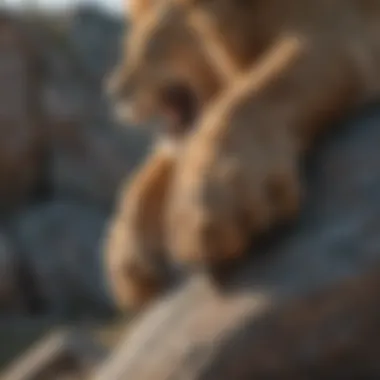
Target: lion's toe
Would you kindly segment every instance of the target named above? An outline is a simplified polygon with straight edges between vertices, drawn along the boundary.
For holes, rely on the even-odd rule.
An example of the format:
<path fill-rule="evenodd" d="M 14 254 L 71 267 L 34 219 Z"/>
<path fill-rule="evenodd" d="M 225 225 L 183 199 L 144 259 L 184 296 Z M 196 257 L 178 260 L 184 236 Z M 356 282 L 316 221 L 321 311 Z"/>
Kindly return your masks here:
<path fill-rule="evenodd" d="M 229 183 L 222 183 L 211 175 L 206 175 L 195 181 L 186 181 L 179 183 L 169 205 L 168 224 L 168 235 L 170 251 L 175 260 L 184 263 L 204 263 L 211 264 L 233 259 L 240 257 L 244 253 L 249 237 L 249 233 L 239 200 Z"/>
<path fill-rule="evenodd" d="M 106 241 L 104 252 L 106 265 L 106 273 L 111 295 L 117 307 L 121 310 L 138 310 L 151 300 L 162 291 L 165 285 L 165 277 L 166 273 L 163 264 L 153 261 L 155 253 L 144 250 L 145 246 L 140 240 L 140 236 L 126 226 L 123 220 L 116 220 L 110 227 Z"/>

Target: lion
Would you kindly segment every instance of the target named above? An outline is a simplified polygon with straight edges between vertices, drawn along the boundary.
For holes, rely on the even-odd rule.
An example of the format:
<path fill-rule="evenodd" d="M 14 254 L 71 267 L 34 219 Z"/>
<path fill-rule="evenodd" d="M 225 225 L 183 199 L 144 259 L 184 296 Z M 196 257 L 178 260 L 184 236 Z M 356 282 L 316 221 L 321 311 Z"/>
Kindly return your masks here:
<path fill-rule="evenodd" d="M 148 194 L 160 190 L 162 204 L 149 210 L 141 206 L 142 214 L 127 213 L 131 219 L 124 218 L 124 235 L 140 243 L 151 239 L 152 221 L 160 222 L 153 227 L 160 248 L 154 252 L 134 250 L 135 243 L 125 243 L 124 264 L 163 254 L 176 264 L 216 264 L 242 257 L 254 237 L 267 231 L 280 221 L 290 221 L 296 218 L 302 205 L 302 181 L 299 165 L 305 153 L 319 136 L 350 110 L 376 98 L 380 91 L 379 75 L 376 70 L 380 62 L 380 5 L 372 0 L 302 1 L 296 0 L 246 1 L 224 0 L 163 0 L 146 7 L 126 40 L 126 59 L 122 61 L 113 89 L 118 102 L 131 120 L 141 122 L 156 116 L 164 117 L 166 127 L 163 134 L 172 144 L 170 153 L 152 154 L 136 177 L 140 191 L 134 191 L 136 184 L 133 180 L 123 197 L 131 209 L 133 202 L 150 205 Z M 166 180 L 162 181 L 158 173 L 148 176 L 164 154 L 170 156 L 171 169 L 163 171 Z M 293 59 L 281 59 L 290 45 L 297 46 Z M 139 219 L 145 220 L 138 233 L 128 228 Z M 160 217 L 153 217 L 154 210 L 159 210 Z M 115 255 L 111 250 L 107 250 L 106 256 Z"/>
<path fill-rule="evenodd" d="M 164 221 L 162 217 L 166 203 L 166 196 L 173 169 L 174 159 L 168 148 L 162 144 L 157 144 L 154 150 L 131 179 L 128 179 L 121 190 L 116 209 L 117 211 L 110 222 L 105 241 L 105 257 L 111 293 L 119 309 L 124 310 L 129 309 L 138 310 L 168 284 L 170 266 L 165 259 L 166 252 L 163 227 Z"/>
<path fill-rule="evenodd" d="M 151 43 L 148 54 L 150 58 L 144 61 L 145 66 L 140 66 L 143 57 L 136 59 L 136 68 L 130 69 L 131 50 L 143 48 L 147 40 L 139 38 L 151 27 L 157 8 L 163 5 L 165 0 L 158 2 L 153 0 L 140 2 L 137 0 L 130 3 L 128 17 L 131 23 L 131 28 L 124 43 L 126 44 L 126 58 L 107 80 L 107 90 L 112 98 L 119 100 L 120 106 L 116 106 L 119 117 L 133 124 L 146 123 L 155 116 L 155 125 L 166 126 L 160 132 L 160 137 L 146 160 L 121 190 L 114 217 L 110 223 L 105 241 L 105 261 L 112 294 L 119 308 L 123 309 L 128 308 L 137 309 L 167 284 L 168 266 L 167 260 L 162 260 L 166 252 L 163 229 L 166 199 L 170 182 L 180 147 L 197 115 L 220 90 L 225 80 L 217 73 L 202 49 L 197 48 L 199 37 L 182 27 L 182 35 L 177 34 L 180 24 L 171 26 L 171 21 L 158 35 L 160 41 L 155 42 L 157 47 L 162 46 L 174 32 L 178 37 L 166 51 L 157 48 Z M 140 74 L 139 69 L 144 80 L 136 81 L 138 87 L 130 104 L 123 100 L 134 90 L 129 88 Z M 192 48 L 187 59 L 183 59 L 183 37 Z M 166 55 L 170 51 L 176 54 L 176 60 L 171 67 L 167 64 Z M 193 73 L 196 69 L 198 81 L 193 81 Z M 187 89 L 190 84 L 197 95 Z M 145 77 L 145 73 L 152 73 L 151 77 Z M 168 73 L 162 75 L 159 71 Z M 136 44 L 139 40 L 141 45 Z"/>

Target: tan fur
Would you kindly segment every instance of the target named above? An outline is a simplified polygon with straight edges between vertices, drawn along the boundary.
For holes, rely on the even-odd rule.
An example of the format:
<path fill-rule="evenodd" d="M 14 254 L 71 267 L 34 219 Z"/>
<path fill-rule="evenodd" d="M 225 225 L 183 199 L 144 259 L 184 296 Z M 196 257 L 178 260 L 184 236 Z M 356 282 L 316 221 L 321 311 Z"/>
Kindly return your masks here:
<path fill-rule="evenodd" d="M 211 98 L 219 92 L 228 74 L 224 73 L 215 70 L 215 62 L 211 62 L 204 45 L 200 43 L 199 35 L 190 28 L 186 20 L 186 15 L 181 8 L 171 9 L 170 0 L 163 0 L 154 4 L 137 23 L 133 24 L 124 42 L 125 57 L 110 79 L 109 84 L 109 92 L 116 98 L 118 111 L 122 118 L 135 124 L 141 124 L 157 118 L 163 111 L 161 92 L 173 84 L 184 83 L 190 87 L 196 95 L 200 107 L 204 107 Z"/>
<path fill-rule="evenodd" d="M 216 262 L 239 256 L 247 247 L 251 234 L 257 234 L 264 231 L 277 220 L 294 216 L 298 209 L 300 188 L 297 179 L 296 156 L 297 142 L 288 136 L 284 129 L 270 123 L 264 126 L 255 123 L 253 118 L 257 110 L 252 100 L 253 94 L 259 94 L 287 68 L 294 66 L 301 58 L 303 48 L 301 42 L 292 38 L 284 38 L 269 51 L 253 70 L 236 79 L 233 83 L 201 117 L 197 125 L 198 130 L 190 137 L 184 146 L 173 177 L 173 183 L 169 196 L 167 228 L 169 251 L 175 260 L 188 263 L 196 261 Z"/>
<path fill-rule="evenodd" d="M 106 238 L 105 251 L 106 265 L 112 293 L 119 308 L 124 309 L 128 307 L 137 309 L 164 287 L 165 283 L 164 273 L 168 272 L 164 262 L 157 263 L 160 256 L 167 252 L 163 242 L 164 212 L 163 198 L 169 185 L 179 146 L 182 142 L 182 131 L 171 130 L 163 131 L 161 139 L 154 152 L 138 170 L 136 174 L 121 191 L 117 211 L 110 224 Z M 160 6 L 157 1 L 147 1 L 143 3 L 136 2 L 131 4 L 130 15 L 132 21 L 131 30 L 125 42 L 126 48 L 126 58 L 114 72 L 109 80 L 108 89 L 111 95 L 122 93 L 121 118 L 127 117 L 128 121 L 140 123 L 148 120 L 152 115 L 156 116 L 162 109 L 157 91 L 169 82 L 168 77 L 173 74 L 173 81 L 180 79 L 191 83 L 198 95 L 200 103 L 205 104 L 219 91 L 221 80 L 202 50 L 197 50 L 198 56 L 194 57 L 192 48 L 187 56 L 183 55 L 183 41 L 180 33 L 175 33 L 180 24 L 172 26 L 169 22 L 168 27 L 160 32 L 156 51 L 157 57 L 144 62 L 142 57 L 138 57 L 139 51 L 148 42 L 142 37 L 154 27 L 156 7 Z M 173 65 L 169 65 L 166 58 L 168 51 L 164 53 L 161 62 L 160 57 L 163 52 L 160 48 L 171 36 L 175 38 L 170 48 L 176 55 Z M 194 48 L 199 42 L 198 36 L 189 35 L 189 42 Z M 158 258 L 155 265 L 149 265 L 153 258 Z M 136 55 L 136 59 L 131 58 L 131 49 Z M 153 76 L 144 77 L 148 72 Z M 133 93 L 133 99 L 127 97 Z M 199 79 L 192 81 L 193 76 Z M 176 68 L 182 68 L 177 73 Z M 135 82 L 139 87 L 134 88 Z M 154 192 L 157 188 L 159 195 Z M 168 74 L 162 76 L 163 71 Z M 183 32 L 187 34 L 186 27 Z"/>
<path fill-rule="evenodd" d="M 133 99 L 135 112 L 137 108 L 150 117 L 161 111 L 160 90 L 171 81 L 185 81 L 195 92 L 201 106 L 198 110 L 199 119 L 180 141 L 181 146 L 176 157 L 177 164 L 166 184 L 168 195 L 162 208 L 165 212 L 165 231 L 160 225 L 160 240 L 165 237 L 164 246 L 175 260 L 181 262 L 215 262 L 243 255 L 251 237 L 265 231 L 281 220 L 295 218 L 300 204 L 300 182 L 298 166 L 304 152 L 324 129 L 350 109 L 373 99 L 380 91 L 378 68 L 380 64 L 380 4 L 374 0 L 321 0 L 317 2 L 309 0 L 168 0 L 151 8 L 128 38 L 127 49 L 128 60 L 124 63 L 116 81 L 118 89 L 124 91 L 123 101 Z M 297 41 L 300 48 L 296 59 L 274 65 L 272 52 L 282 48 L 289 41 Z M 155 184 L 147 179 L 141 188 Z M 144 225 L 139 236 L 144 241 Z"/>
<path fill-rule="evenodd" d="M 121 191 L 116 213 L 110 223 L 105 244 L 105 262 L 110 282 L 111 292 L 118 307 L 123 310 L 129 307 L 137 309 L 164 287 L 166 283 L 167 269 L 163 260 L 165 249 L 163 237 L 163 217 L 167 191 L 175 159 L 173 153 L 168 146 L 162 144 L 157 146 L 146 161 L 125 185 L 125 188 Z"/>
<path fill-rule="evenodd" d="M 125 8 L 127 11 L 126 13 L 129 20 L 132 24 L 139 22 L 150 9 L 152 9 L 154 5 L 157 0 L 127 0 L 125 1 L 126 5 Z"/>

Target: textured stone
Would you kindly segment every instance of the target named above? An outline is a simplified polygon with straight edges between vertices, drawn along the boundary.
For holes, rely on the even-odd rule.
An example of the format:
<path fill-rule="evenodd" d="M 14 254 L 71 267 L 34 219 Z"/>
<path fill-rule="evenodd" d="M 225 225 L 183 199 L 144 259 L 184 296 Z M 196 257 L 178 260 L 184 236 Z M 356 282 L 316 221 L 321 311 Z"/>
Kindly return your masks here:
<path fill-rule="evenodd" d="M 41 72 L 40 61 L 35 52 L 30 46 L 30 42 L 20 24 L 0 12 L 0 208 L 7 209 L 16 206 L 28 199 L 36 188 L 41 177 L 45 150 L 43 114 L 39 100 L 41 81 Z"/>
<path fill-rule="evenodd" d="M 101 249 L 100 243 L 106 218 L 103 213 L 93 208 L 73 202 L 65 201 L 53 201 L 47 203 L 31 207 L 14 218 L 11 230 L 16 245 L 20 253 L 21 259 L 27 268 L 35 286 L 34 295 L 42 301 L 44 312 L 48 314 L 60 317 L 84 313 L 91 317 L 91 310 L 107 310 L 110 305 L 103 275 Z"/>
<path fill-rule="evenodd" d="M 124 178 L 131 173 L 142 150 L 133 154 L 133 149 L 127 150 L 124 143 L 119 141 L 115 135 L 99 130 L 75 129 L 75 124 L 68 124 L 68 127 L 60 138 L 55 140 L 51 165 L 51 176 L 54 192 L 57 196 L 68 195 L 102 207 L 113 207 L 115 196 Z"/>
<path fill-rule="evenodd" d="M 23 305 L 21 294 L 20 284 L 18 276 L 19 272 L 18 258 L 16 250 L 13 244 L 4 232 L 0 232 L 0 313 L 2 310 L 15 311 Z"/>
<path fill-rule="evenodd" d="M 83 380 L 89 377 L 91 373 L 106 355 L 106 349 L 100 345 L 84 332 L 77 330 L 67 330 L 53 333 L 43 339 L 35 345 L 24 355 L 13 363 L 0 377 L 4 380 Z"/>

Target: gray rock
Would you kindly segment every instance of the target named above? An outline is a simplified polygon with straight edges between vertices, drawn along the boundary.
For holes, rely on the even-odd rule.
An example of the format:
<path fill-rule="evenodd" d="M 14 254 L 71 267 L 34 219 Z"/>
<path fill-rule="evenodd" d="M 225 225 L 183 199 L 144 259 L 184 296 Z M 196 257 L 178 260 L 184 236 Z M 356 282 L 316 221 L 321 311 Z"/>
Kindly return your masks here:
<path fill-rule="evenodd" d="M 19 22 L 0 13 L 0 26 L 1 30 L 0 39 L 0 209 L 8 211 L 26 202 L 31 196 L 37 187 L 42 175 L 41 171 L 45 148 L 44 139 L 46 132 L 43 127 L 43 114 L 39 98 L 42 81 L 40 74 L 40 60 L 30 46 L 30 42 Z"/>
<path fill-rule="evenodd" d="M 18 278 L 18 257 L 14 246 L 10 240 L 3 231 L 0 234 L 0 311 L 14 311 L 22 305 L 20 294 L 21 295 Z"/>
<path fill-rule="evenodd" d="M 111 115 L 111 108 L 102 91 L 103 76 L 111 69 L 116 60 L 122 29 L 122 22 L 91 7 L 77 7 L 71 14 L 54 16 L 35 14 L 21 16 L 0 11 L 0 221 L 6 226 L 11 218 L 11 241 L 2 247 L 3 237 L 0 229 L 0 307 L 3 314 L 14 309 L 15 305 L 23 305 L 18 311 L 34 310 L 34 304 L 42 301 L 48 313 L 63 316 L 78 308 L 85 314 L 96 314 L 95 309 L 101 311 L 109 306 L 101 271 L 100 240 L 106 215 L 114 205 L 114 200 L 119 188 L 143 157 L 151 138 L 137 129 L 118 128 Z"/>
<path fill-rule="evenodd" d="M 82 330 L 78 329 L 74 330 L 58 331 L 50 334 L 35 345 L 22 357 L 16 361 L 3 373 L 1 378 L 5 380 L 80 380 L 89 377 L 91 373 L 107 354 L 107 350 Z"/>
<path fill-rule="evenodd" d="M 91 8 L 75 8 L 72 14 L 56 20 L 46 17 L 39 21 L 26 23 L 29 37 L 34 51 L 44 58 L 44 74 L 40 89 L 32 96 L 40 101 L 43 114 L 43 130 L 39 136 L 42 140 L 45 155 L 43 165 L 43 179 L 54 196 L 62 197 L 69 196 L 88 201 L 101 207 L 111 207 L 121 182 L 133 169 L 142 158 L 150 141 L 148 134 L 132 128 L 120 128 L 113 120 L 112 109 L 103 93 L 102 77 L 114 64 L 117 56 L 108 51 L 112 45 L 115 50 L 121 31 L 121 22 Z M 32 165 L 34 161 L 28 151 L 28 161 L 24 163 L 22 154 L 16 164 Z M 28 176 L 28 170 L 22 168 L 13 171 L 11 175 Z M 93 70 L 92 66 L 102 61 L 105 57 L 110 60 Z M 92 49 L 96 51 L 96 59 L 90 58 Z M 16 148 L 7 141 L 13 152 L 17 152 Z M 94 41 L 91 36 L 94 31 L 97 37 Z M 0 153 L 0 177 L 2 160 Z M 29 133 L 23 137 L 31 138 Z M 13 162 L 8 158 L 5 162 Z M 8 152 L 4 147 L 3 152 Z"/>
<path fill-rule="evenodd" d="M 42 94 L 45 112 L 48 116 L 49 151 L 51 155 L 49 180 L 56 196 L 68 195 L 89 200 L 103 207 L 111 207 L 121 182 L 128 175 L 142 158 L 150 141 L 148 134 L 133 128 L 121 128 L 115 123 L 112 112 L 112 108 L 103 92 L 103 76 L 112 69 L 117 57 L 116 53 L 122 29 L 120 20 L 114 19 L 92 7 L 77 7 L 68 15 L 59 34 L 50 27 L 47 33 L 35 26 L 35 38 L 43 42 L 43 47 L 47 69 L 47 73 Z"/>
<path fill-rule="evenodd" d="M 84 313 L 89 314 L 95 310 L 109 310 L 110 304 L 102 268 L 101 241 L 106 216 L 95 209 L 75 202 L 65 201 L 53 201 L 48 203 L 31 207 L 18 215 L 13 221 L 11 229 L 15 243 L 21 254 L 21 258 L 28 269 L 35 285 L 35 295 L 42 299 L 44 310 L 47 314 L 62 317 Z"/>
<path fill-rule="evenodd" d="M 76 52 L 78 58 L 85 68 L 86 67 L 93 77 L 101 79 L 115 63 L 119 53 L 121 41 L 121 35 L 124 28 L 122 19 L 112 16 L 93 6 L 81 5 L 74 9 L 69 18 L 68 27 L 68 35 L 71 46 Z"/>
<path fill-rule="evenodd" d="M 67 123 L 64 132 L 53 142 L 51 169 L 50 176 L 55 196 L 60 197 L 70 195 L 86 202 L 91 202 L 99 207 L 110 209 L 114 204 L 114 200 L 122 181 L 126 180 L 137 164 L 144 151 L 145 144 L 143 140 L 124 142 L 111 132 L 87 128 L 81 128 L 74 123 Z"/>

